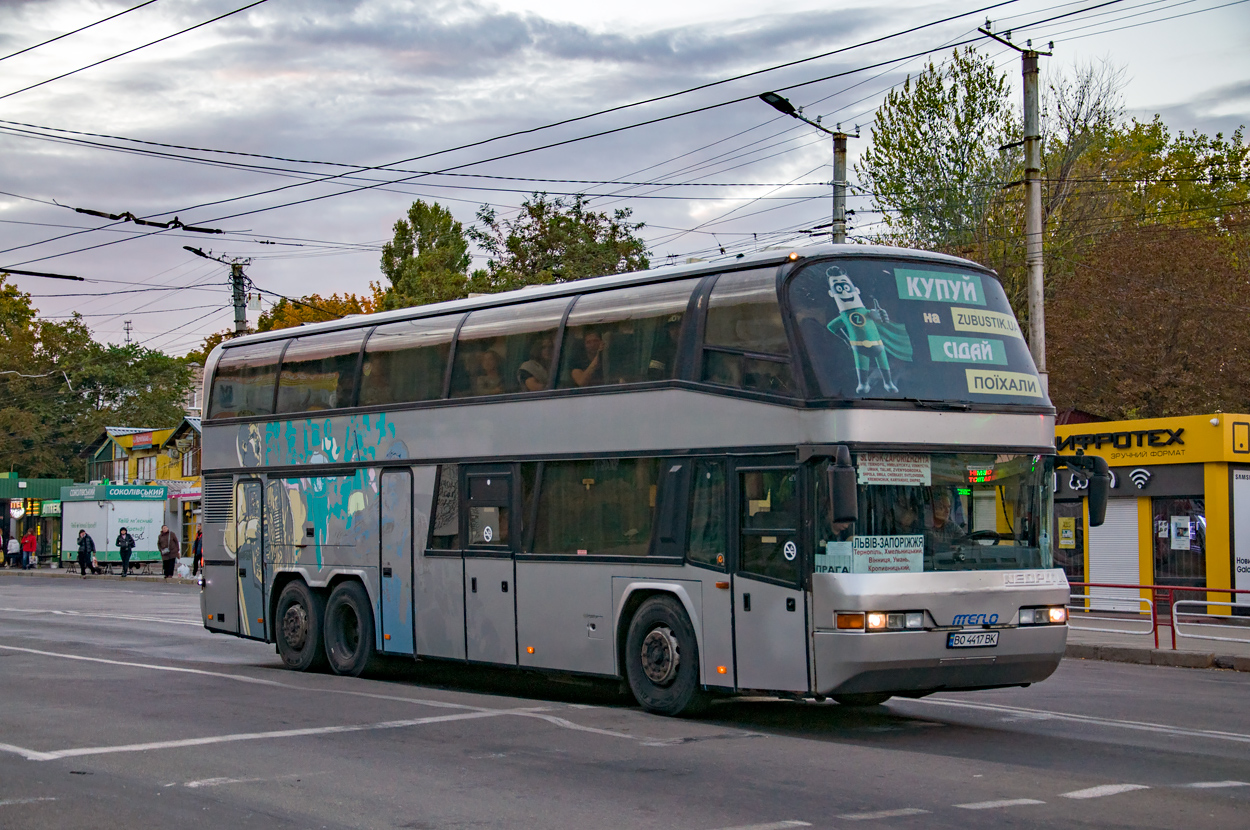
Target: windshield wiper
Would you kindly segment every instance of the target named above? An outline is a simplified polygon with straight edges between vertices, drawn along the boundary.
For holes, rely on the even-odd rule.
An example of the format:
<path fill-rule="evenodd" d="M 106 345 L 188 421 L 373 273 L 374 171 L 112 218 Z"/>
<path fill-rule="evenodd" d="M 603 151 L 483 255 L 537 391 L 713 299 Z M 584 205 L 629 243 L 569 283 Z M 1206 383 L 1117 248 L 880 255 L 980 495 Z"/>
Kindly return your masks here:
<path fill-rule="evenodd" d="M 936 410 L 961 411 L 970 411 L 971 405 L 967 403 L 911 398 L 900 399 L 912 403 L 918 407 Z"/>

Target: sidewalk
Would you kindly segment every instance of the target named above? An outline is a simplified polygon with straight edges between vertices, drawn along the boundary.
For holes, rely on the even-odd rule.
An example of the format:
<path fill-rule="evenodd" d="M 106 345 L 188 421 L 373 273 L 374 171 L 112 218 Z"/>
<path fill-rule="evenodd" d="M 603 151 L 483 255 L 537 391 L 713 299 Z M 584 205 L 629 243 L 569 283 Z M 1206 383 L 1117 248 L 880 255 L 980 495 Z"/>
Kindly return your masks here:
<path fill-rule="evenodd" d="M 1229 642 L 1188 637 L 1178 633 L 1175 651 L 1172 647 L 1171 625 L 1160 619 L 1158 635 L 1159 648 L 1155 648 L 1153 634 L 1132 634 L 1131 629 L 1149 631 L 1149 620 L 1119 623 L 1111 620 L 1088 621 L 1099 628 L 1124 628 L 1122 632 L 1081 630 L 1082 620 L 1074 620 L 1070 627 L 1066 657 L 1141 664 L 1195 668 L 1216 668 L 1250 672 L 1250 625 L 1234 626 L 1210 626 L 1198 633 L 1244 639 L 1240 642 Z"/>
<path fill-rule="evenodd" d="M 72 571 L 65 568 L 52 568 L 42 567 L 31 570 L 23 570 L 15 568 L 0 567 L 0 577 L 9 576 L 21 578 L 33 578 L 82 579 L 81 575 L 76 566 Z M 125 579 L 151 583 L 194 585 L 198 584 L 196 578 L 188 578 L 184 579 L 176 576 L 165 581 L 158 568 L 155 575 L 143 575 L 133 572 Z M 120 573 L 89 575 L 89 579 L 122 580 Z"/>

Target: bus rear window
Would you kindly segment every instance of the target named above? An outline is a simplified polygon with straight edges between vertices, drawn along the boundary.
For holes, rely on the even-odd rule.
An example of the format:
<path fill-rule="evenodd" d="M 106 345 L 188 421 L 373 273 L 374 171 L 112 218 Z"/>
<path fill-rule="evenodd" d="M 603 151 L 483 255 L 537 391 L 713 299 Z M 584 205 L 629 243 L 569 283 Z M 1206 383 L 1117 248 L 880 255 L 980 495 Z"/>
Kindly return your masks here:
<path fill-rule="evenodd" d="M 808 265 L 792 278 L 787 289 L 796 326 L 823 398 L 883 398 L 1042 405 L 1049 404 L 1022 333 L 1000 284 L 992 276 L 943 264 L 851 258 Z"/>
<path fill-rule="evenodd" d="M 279 358 L 286 341 L 270 341 L 251 345 L 232 348 L 225 351 L 214 372 L 210 397 L 209 419 L 273 414 L 274 390 Z"/>

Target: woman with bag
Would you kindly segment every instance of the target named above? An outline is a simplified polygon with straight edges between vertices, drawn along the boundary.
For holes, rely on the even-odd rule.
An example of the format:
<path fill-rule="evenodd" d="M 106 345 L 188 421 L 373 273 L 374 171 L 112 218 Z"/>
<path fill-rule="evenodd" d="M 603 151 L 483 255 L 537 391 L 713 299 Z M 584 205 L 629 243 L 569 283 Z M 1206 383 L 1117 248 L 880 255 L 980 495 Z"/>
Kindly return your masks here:
<path fill-rule="evenodd" d="M 172 578 L 180 549 L 179 541 L 176 535 L 166 525 L 162 525 L 160 534 L 158 538 L 158 549 L 161 554 L 164 578 L 167 579 Z"/>

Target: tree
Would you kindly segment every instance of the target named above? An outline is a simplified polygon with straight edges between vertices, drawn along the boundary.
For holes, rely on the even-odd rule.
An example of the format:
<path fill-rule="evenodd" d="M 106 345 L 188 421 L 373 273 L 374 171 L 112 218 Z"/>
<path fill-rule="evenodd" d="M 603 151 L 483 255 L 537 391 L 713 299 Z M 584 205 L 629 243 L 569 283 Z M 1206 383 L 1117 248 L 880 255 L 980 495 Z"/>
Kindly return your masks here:
<path fill-rule="evenodd" d="M 272 307 L 261 314 L 256 329 L 262 332 L 292 327 L 307 323 L 321 322 L 338 319 L 349 315 L 371 313 L 380 309 L 385 293 L 379 284 L 371 283 L 373 297 L 359 296 L 347 293 L 323 297 L 315 293 L 296 299 L 281 298 Z"/>
<path fill-rule="evenodd" d="M 500 219 L 494 208 L 483 206 L 476 215 L 482 227 L 474 226 L 468 232 L 469 237 L 484 249 L 488 256 L 487 269 L 474 272 L 469 282 L 471 291 L 490 293 L 536 284 L 558 283 L 576 279 L 645 269 L 649 267 L 645 242 L 635 234 L 645 225 L 629 222 L 631 210 L 619 209 L 610 214 L 587 210 L 585 196 L 574 196 L 571 202 L 560 197 L 549 198 L 544 194 L 536 193 L 522 203 L 520 212 L 512 219 Z"/>
<path fill-rule="evenodd" d="M 182 401 L 190 384 L 190 371 L 185 361 L 135 344 L 118 346 L 98 344 L 79 316 L 57 323 L 38 319 L 29 295 L 17 290 L 0 275 L 0 328 L 5 336 L 0 345 L 0 459 L 0 465 L 33 476 L 74 478 L 80 475 L 82 467 L 77 455 L 106 425 L 175 426 L 183 416 Z"/>
<path fill-rule="evenodd" d="M 999 149 L 1019 134 L 1008 99 L 1007 75 L 994 67 L 992 60 L 969 47 L 940 65 L 930 64 L 913 79 L 910 75 L 901 88 L 890 91 L 875 117 L 871 130 L 871 143 L 855 168 L 862 185 L 872 194 L 873 207 L 881 212 L 889 240 L 932 249 L 971 249 L 979 234 L 984 237 L 984 222 L 1009 166 Z"/>
<path fill-rule="evenodd" d="M 381 309 L 392 309 L 462 298 L 467 294 L 468 271 L 471 260 L 463 226 L 442 205 L 416 200 L 407 211 L 407 218 L 398 220 L 394 226 L 394 239 L 383 246 L 381 269 L 390 284 L 381 301 Z"/>

